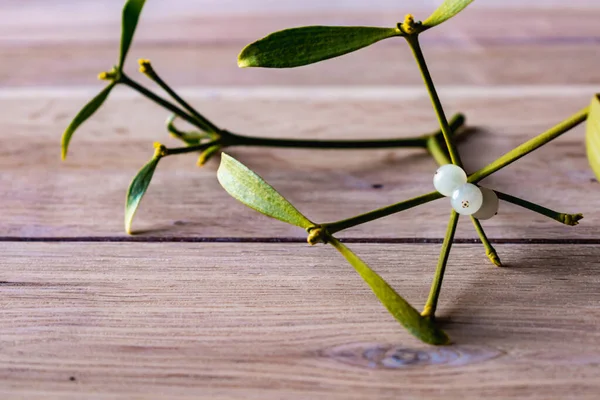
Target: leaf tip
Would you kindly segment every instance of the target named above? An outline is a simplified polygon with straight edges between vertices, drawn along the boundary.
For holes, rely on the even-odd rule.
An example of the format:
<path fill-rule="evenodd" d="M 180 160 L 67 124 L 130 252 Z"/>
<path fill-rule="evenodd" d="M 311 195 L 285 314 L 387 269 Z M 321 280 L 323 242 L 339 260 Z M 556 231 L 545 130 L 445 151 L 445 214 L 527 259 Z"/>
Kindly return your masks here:
<path fill-rule="evenodd" d="M 431 344 L 438 345 L 447 345 L 451 344 L 451 340 L 450 338 L 444 331 L 440 330 L 439 331 L 437 341 Z"/>
<path fill-rule="evenodd" d="M 231 160 L 232 157 L 227 154 L 228 153 L 222 152 L 221 155 L 221 160 L 219 166 L 217 170 L 217 178 L 221 186 L 225 187 L 224 176 L 227 162 Z"/>
<path fill-rule="evenodd" d="M 257 65 L 255 56 L 248 55 L 246 49 L 249 47 L 245 47 L 239 55 L 237 61 L 238 67 L 241 68 L 245 68 L 252 67 Z"/>
<path fill-rule="evenodd" d="M 61 161 L 65 161 L 67 156 L 70 137 L 69 129 L 67 129 L 63 134 L 62 138 L 61 139 Z"/>

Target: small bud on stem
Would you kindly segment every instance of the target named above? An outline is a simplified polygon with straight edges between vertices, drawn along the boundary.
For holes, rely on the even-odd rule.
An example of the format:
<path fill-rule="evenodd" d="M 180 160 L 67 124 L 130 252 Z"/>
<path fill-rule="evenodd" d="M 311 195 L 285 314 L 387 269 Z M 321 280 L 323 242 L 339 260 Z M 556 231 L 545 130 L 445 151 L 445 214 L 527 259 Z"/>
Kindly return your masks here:
<path fill-rule="evenodd" d="M 417 30 L 418 23 L 415 22 L 412 14 L 407 14 L 405 17 L 404 22 L 400 24 L 399 29 L 403 31 L 405 33 L 409 35 L 411 35 L 417 33 L 418 28 Z"/>
<path fill-rule="evenodd" d="M 308 233 L 307 241 L 310 245 L 314 245 L 318 243 L 322 243 L 327 244 L 328 240 L 327 241 L 329 235 L 325 229 L 319 226 L 314 226 L 307 229 Z"/>
<path fill-rule="evenodd" d="M 139 71 L 144 74 L 147 75 L 149 75 L 153 73 L 153 70 L 151 65 L 150 60 L 146 59 L 140 59 L 139 58 L 138 63 L 140 66 Z"/>
<path fill-rule="evenodd" d="M 154 144 L 155 154 L 154 152 L 154 157 L 159 157 L 157 158 L 163 157 L 167 155 L 167 147 L 162 144 L 158 142 L 155 142 Z"/>

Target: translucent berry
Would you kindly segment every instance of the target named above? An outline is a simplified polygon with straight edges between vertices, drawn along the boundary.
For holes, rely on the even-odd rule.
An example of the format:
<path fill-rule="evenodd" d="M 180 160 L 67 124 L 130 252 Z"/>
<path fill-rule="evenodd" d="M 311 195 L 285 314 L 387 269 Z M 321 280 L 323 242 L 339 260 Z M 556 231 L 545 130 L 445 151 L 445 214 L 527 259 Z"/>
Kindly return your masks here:
<path fill-rule="evenodd" d="M 483 201 L 483 195 L 481 190 L 475 185 L 470 183 L 466 183 L 453 191 L 451 198 L 451 204 L 455 211 L 463 215 L 471 215 L 477 212 L 481 208 Z"/>
<path fill-rule="evenodd" d="M 482 192 L 483 198 L 482 206 L 478 211 L 473 214 L 473 218 L 474 217 L 481 220 L 486 220 L 491 218 L 498 213 L 499 205 L 499 200 L 496 194 L 493 190 L 483 187 L 479 187 L 480 191 Z"/>
<path fill-rule="evenodd" d="M 461 186 L 467 183 L 467 175 L 463 169 L 453 164 L 447 164 L 438 168 L 433 179 L 433 183 L 436 190 L 444 196 L 451 196 L 454 191 Z"/>

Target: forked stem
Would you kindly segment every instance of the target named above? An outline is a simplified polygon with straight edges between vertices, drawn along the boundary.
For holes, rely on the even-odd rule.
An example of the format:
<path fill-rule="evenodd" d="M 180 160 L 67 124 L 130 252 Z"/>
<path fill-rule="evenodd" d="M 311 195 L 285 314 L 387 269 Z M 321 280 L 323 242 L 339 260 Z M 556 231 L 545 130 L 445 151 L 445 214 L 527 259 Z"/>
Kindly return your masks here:
<path fill-rule="evenodd" d="M 210 132 L 220 132 L 220 129 L 210 121 L 202 115 L 194 108 L 182 98 L 159 76 L 153 68 L 149 60 L 143 59 L 139 59 L 140 71 L 157 84 L 197 120 L 199 127 L 205 131 Z"/>
<path fill-rule="evenodd" d="M 119 83 L 123 83 L 159 105 L 180 117 L 198 128 L 203 129 L 196 119 L 174 104 L 156 94 L 138 83 L 134 81 L 126 75 L 122 74 L 120 78 Z"/>
<path fill-rule="evenodd" d="M 491 244 L 479 220 L 471 216 L 471 220 L 480 239 L 485 249 L 487 258 L 496 266 L 502 266 L 501 261 L 495 249 Z M 429 152 L 439 165 L 444 165 L 450 163 L 450 159 L 446 150 L 437 138 L 430 138 L 427 148 Z"/>
<path fill-rule="evenodd" d="M 431 140 L 441 133 L 440 130 L 427 134 L 411 138 L 386 139 L 378 140 L 309 140 L 266 138 L 245 136 L 236 134 L 223 130 L 217 133 L 218 138 L 208 143 L 178 148 L 167 149 L 167 155 L 190 153 L 204 150 L 211 146 L 219 146 L 222 148 L 238 146 L 275 147 L 330 149 L 354 149 L 403 148 L 413 147 L 426 148 Z M 465 118 L 463 114 L 455 114 L 451 121 L 451 129 L 458 130 L 464 124 Z"/>

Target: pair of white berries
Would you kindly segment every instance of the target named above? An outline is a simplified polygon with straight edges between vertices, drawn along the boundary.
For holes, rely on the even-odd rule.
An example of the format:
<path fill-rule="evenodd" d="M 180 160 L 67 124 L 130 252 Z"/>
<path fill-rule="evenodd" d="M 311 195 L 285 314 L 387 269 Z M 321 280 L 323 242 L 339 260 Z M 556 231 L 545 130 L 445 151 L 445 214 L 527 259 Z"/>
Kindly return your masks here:
<path fill-rule="evenodd" d="M 476 218 L 484 220 L 492 217 L 497 214 L 499 206 L 499 201 L 497 196 L 493 190 L 475 185 L 467 182 L 467 175 L 463 169 L 453 164 L 447 164 L 439 167 L 434 176 L 433 181 L 436 190 L 443 195 L 451 198 L 451 205 L 456 212 L 463 215 L 471 215 Z"/>

